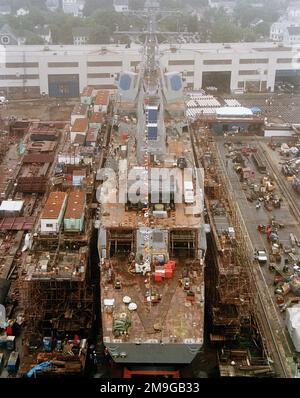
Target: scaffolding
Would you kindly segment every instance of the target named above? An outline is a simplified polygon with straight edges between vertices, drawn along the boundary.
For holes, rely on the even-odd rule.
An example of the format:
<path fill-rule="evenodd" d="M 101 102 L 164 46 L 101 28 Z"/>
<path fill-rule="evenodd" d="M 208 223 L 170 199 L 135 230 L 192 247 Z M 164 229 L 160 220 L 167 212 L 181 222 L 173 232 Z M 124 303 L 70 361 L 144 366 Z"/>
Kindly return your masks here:
<path fill-rule="evenodd" d="M 92 327 L 94 301 L 92 288 L 84 282 L 80 282 L 67 280 L 46 280 L 39 279 L 26 281 L 23 286 L 23 294 L 24 312 L 26 321 L 25 338 L 29 340 L 34 336 L 40 340 L 45 336 L 56 337 L 67 334 L 72 335 L 77 334 L 81 335 Z"/>
<path fill-rule="evenodd" d="M 89 241 L 91 235 L 92 221 L 90 218 L 86 223 L 84 231 L 72 234 L 60 231 L 56 234 L 35 234 L 31 251 L 24 261 L 23 268 L 26 272 L 23 281 L 22 300 L 26 322 L 25 335 L 27 342 L 32 338 L 40 339 L 44 336 L 55 337 L 76 334 L 84 338 L 91 329 L 94 318 L 94 308 L 95 302 L 94 291 L 90 282 L 90 275 L 91 271 Z"/>
<path fill-rule="evenodd" d="M 243 224 L 241 215 L 230 190 L 230 186 L 220 163 L 221 158 L 210 129 L 205 126 L 205 122 L 197 121 L 191 127 L 195 153 L 205 170 L 205 201 L 207 214 L 211 227 L 215 252 L 216 268 L 214 278 L 216 289 L 213 300 L 211 312 L 213 327 L 212 341 L 228 341 L 237 339 L 245 329 L 249 330 L 253 337 L 258 339 L 261 343 L 264 358 L 268 358 L 270 350 L 266 345 L 266 341 L 264 337 L 262 324 L 257 309 L 257 298 L 255 282 L 251 273 L 253 253 L 247 239 L 248 235 Z M 218 228 L 218 221 L 220 225 L 232 228 L 233 234 L 226 233 Z"/>

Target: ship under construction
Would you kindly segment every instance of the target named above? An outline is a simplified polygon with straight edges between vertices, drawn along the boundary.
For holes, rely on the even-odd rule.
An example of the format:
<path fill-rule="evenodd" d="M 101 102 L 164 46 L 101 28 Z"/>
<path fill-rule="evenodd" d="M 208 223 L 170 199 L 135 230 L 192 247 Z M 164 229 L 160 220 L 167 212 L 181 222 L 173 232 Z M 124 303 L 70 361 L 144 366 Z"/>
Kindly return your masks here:
<path fill-rule="evenodd" d="M 116 32 L 143 38 L 141 62 L 116 75 L 117 90 L 101 89 L 89 86 L 84 89 L 67 122 L 29 120 L 1 119 L 0 158 L 0 377 L 56 377 L 102 375 L 130 377 L 137 375 L 188 377 L 203 375 L 211 367 L 222 377 L 299 377 L 300 327 L 300 238 L 299 177 L 300 130 L 296 125 L 283 126 L 268 122 L 261 109 L 248 107 L 253 97 L 228 98 L 202 91 L 197 92 L 188 90 L 183 71 L 166 70 L 160 66 L 159 20 L 168 13 L 161 10 L 157 1 L 146 1 L 144 10 L 137 12 L 139 17 L 147 21 L 147 28 L 141 32 Z"/>
<path fill-rule="evenodd" d="M 100 204 L 99 237 L 98 243 L 101 273 L 101 309 L 104 345 L 115 362 L 126 364 L 190 364 L 202 348 L 204 335 L 204 276 L 206 245 L 206 232 L 203 214 L 203 194 L 200 189 L 202 177 L 196 170 L 190 134 L 185 117 L 182 76 L 179 72 L 164 73 L 159 62 L 159 52 L 156 25 L 159 8 L 150 2 L 146 8 L 148 20 L 143 59 L 137 73 L 123 71 L 118 78 L 118 90 L 114 111 L 116 124 L 112 129 L 110 152 L 105 165 L 108 170 L 99 189 Z M 117 181 L 109 175 L 112 170 L 118 176 Z"/>

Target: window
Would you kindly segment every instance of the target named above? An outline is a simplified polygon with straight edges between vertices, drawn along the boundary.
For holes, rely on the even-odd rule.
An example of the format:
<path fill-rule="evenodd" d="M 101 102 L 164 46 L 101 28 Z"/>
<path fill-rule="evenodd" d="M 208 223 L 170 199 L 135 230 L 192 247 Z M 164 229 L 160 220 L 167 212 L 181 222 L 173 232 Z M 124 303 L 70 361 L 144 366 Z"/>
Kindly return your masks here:
<path fill-rule="evenodd" d="M 258 70 L 240 70 L 239 73 L 239 75 L 260 75 L 260 71 Z M 266 69 L 264 72 L 263 70 L 263 74 L 267 74 L 267 73 Z"/>
<path fill-rule="evenodd" d="M 263 59 L 240 59 L 239 63 L 242 64 L 254 64 L 269 63 L 269 59 L 265 59 L 261 58 Z"/>
<path fill-rule="evenodd" d="M 48 65 L 49 68 L 54 67 L 78 67 L 78 62 L 49 62 Z"/>
<path fill-rule="evenodd" d="M 105 84 L 101 85 L 94 85 L 92 86 L 96 89 L 116 89 L 117 87 L 116 85 L 108 84 Z"/>
<path fill-rule="evenodd" d="M 131 61 L 131 67 L 134 67 L 139 65 L 140 63 L 140 61 Z"/>
<path fill-rule="evenodd" d="M 122 66 L 122 61 L 89 61 L 91 62 L 87 62 L 87 66 L 90 67 L 108 66 Z"/>
<path fill-rule="evenodd" d="M 226 59 L 224 60 L 204 60 L 203 63 L 205 65 L 219 65 L 228 64 L 232 64 L 232 60 L 230 59 Z"/>
<path fill-rule="evenodd" d="M 183 65 L 194 65 L 194 60 L 169 60 L 169 65 L 178 65 L 176 66 Z"/>
<path fill-rule="evenodd" d="M 46 228 L 53 228 L 53 224 L 46 224 Z"/>
<path fill-rule="evenodd" d="M 22 79 L 29 80 L 35 80 L 39 79 L 39 75 L 21 75 L 14 74 L 10 75 L 0 75 L 0 80 L 24 80 Z"/>
<path fill-rule="evenodd" d="M 87 77 L 90 78 L 110 78 L 111 76 L 111 74 L 109 73 L 88 73 Z"/>
<path fill-rule="evenodd" d="M 6 68 L 35 68 L 39 67 L 39 63 L 37 62 L 22 62 L 24 63 L 13 62 L 9 63 L 9 62 L 5 64 Z"/>
<path fill-rule="evenodd" d="M 291 63 L 293 62 L 292 58 L 279 58 L 278 60 L 277 58 L 277 63 Z"/>

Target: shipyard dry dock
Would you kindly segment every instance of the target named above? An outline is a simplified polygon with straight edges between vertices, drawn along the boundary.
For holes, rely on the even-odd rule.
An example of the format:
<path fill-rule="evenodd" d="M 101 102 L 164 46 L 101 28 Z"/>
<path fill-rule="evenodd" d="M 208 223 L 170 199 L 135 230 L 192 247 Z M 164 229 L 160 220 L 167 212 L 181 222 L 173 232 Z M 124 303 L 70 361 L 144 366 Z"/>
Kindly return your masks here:
<path fill-rule="evenodd" d="M 298 371 L 299 329 L 297 318 L 299 308 L 300 222 L 299 171 L 299 135 L 297 131 L 290 137 L 267 138 L 255 135 L 248 136 L 244 134 L 216 134 L 209 128 L 213 126 L 201 117 L 191 124 L 197 153 L 206 171 L 206 205 L 217 244 L 216 250 L 219 254 L 217 278 L 218 282 L 217 291 L 221 290 L 222 294 L 215 301 L 225 309 L 230 307 L 240 313 L 245 311 L 245 302 L 249 299 L 249 307 L 246 312 L 255 314 L 256 319 L 266 357 L 270 359 L 276 375 L 282 377 L 295 377 Z M 241 364 L 242 353 L 234 350 L 221 351 L 219 358 L 221 375 L 242 375 L 247 367 Z M 218 333 L 211 336 L 213 340 L 230 340 L 227 328 L 243 324 L 243 318 L 231 314 L 226 317 L 223 311 L 222 323 L 212 308 L 213 324 L 218 327 Z M 237 260 L 228 256 L 228 241 L 235 242 L 240 248 L 235 251 L 244 260 L 240 263 L 246 272 L 245 278 L 242 277 L 243 271 L 236 268 Z M 232 291 L 236 298 L 240 297 L 239 305 L 232 300 Z M 248 365 L 248 376 L 251 369 Z"/>
<path fill-rule="evenodd" d="M 222 138 L 217 140 L 217 150 L 220 155 L 221 165 L 225 174 L 231 191 L 240 211 L 241 219 L 248 234 L 248 241 L 254 257 L 256 251 L 265 251 L 268 258 L 266 264 L 253 263 L 253 270 L 259 292 L 264 303 L 264 312 L 270 339 L 267 343 L 275 353 L 281 368 L 285 376 L 291 375 L 295 367 L 294 361 L 296 353 L 299 349 L 299 343 L 295 331 L 289 332 L 287 328 L 289 314 L 289 309 L 296 308 L 300 300 L 298 286 L 299 282 L 300 246 L 300 200 L 299 193 L 294 192 L 292 185 L 282 173 L 280 163 L 283 163 L 284 155 L 279 157 L 280 146 L 272 150 L 268 144 L 269 140 L 265 140 L 254 138 L 246 139 L 240 138 L 226 140 Z M 235 153 L 241 151 L 243 147 L 250 148 L 248 156 L 244 156 L 247 168 L 253 171 L 253 175 L 249 178 L 243 178 L 244 171 L 237 173 L 237 165 L 234 161 Z M 251 155 L 251 148 L 257 148 L 261 163 L 266 167 L 261 171 L 256 162 L 256 156 Z M 298 141 L 293 139 L 289 142 L 292 148 Z M 275 142 L 286 142 L 286 139 L 276 139 Z M 295 341 L 290 341 L 292 336 Z"/>

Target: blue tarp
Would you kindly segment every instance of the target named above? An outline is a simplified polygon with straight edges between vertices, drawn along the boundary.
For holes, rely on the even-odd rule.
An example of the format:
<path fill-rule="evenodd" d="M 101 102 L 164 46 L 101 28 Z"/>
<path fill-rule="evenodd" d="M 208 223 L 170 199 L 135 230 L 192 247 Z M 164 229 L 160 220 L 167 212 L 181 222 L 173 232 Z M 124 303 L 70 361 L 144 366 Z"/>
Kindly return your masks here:
<path fill-rule="evenodd" d="M 52 366 L 52 362 L 50 361 L 45 361 L 47 362 L 43 362 L 35 366 L 28 372 L 27 373 L 27 377 L 30 378 L 31 378 L 36 371 L 42 370 L 48 367 Z"/>
<path fill-rule="evenodd" d="M 263 111 L 258 107 L 252 107 L 251 110 L 253 113 L 260 113 Z"/>

